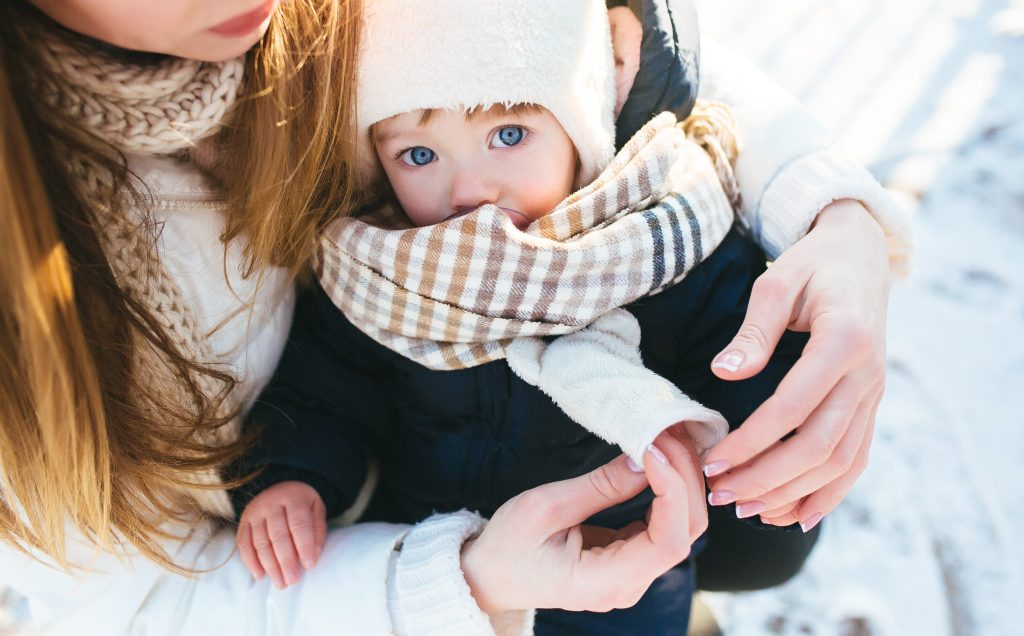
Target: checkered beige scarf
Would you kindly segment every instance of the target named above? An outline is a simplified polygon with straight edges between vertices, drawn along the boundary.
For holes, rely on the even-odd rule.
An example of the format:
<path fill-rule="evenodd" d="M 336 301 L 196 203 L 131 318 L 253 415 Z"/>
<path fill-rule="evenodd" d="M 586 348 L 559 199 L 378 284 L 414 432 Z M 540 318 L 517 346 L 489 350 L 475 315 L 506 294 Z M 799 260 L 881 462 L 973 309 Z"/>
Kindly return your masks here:
<path fill-rule="evenodd" d="M 733 223 L 733 210 L 709 154 L 690 139 L 668 112 L 641 129 L 594 182 L 567 198 L 548 214 L 520 232 L 499 208 L 487 204 L 470 214 L 428 227 L 415 227 L 390 205 L 366 215 L 338 220 L 327 229 L 320 245 L 318 272 L 320 284 L 352 323 L 379 343 L 430 368 L 440 370 L 466 368 L 503 358 L 507 346 L 515 337 L 560 335 L 579 330 L 610 310 L 673 285 L 716 248 Z"/>

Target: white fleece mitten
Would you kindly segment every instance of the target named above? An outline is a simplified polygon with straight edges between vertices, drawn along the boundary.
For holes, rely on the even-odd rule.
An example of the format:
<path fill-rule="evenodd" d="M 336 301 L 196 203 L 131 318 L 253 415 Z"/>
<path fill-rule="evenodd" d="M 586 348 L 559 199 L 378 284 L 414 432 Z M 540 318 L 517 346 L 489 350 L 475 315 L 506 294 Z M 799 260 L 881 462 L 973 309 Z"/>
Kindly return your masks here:
<path fill-rule="evenodd" d="M 619 445 L 633 460 L 642 465 L 644 451 L 664 429 L 681 422 L 694 442 L 698 453 L 702 455 L 728 433 L 728 424 L 721 414 L 705 407 L 686 396 L 673 384 L 644 366 L 639 352 L 640 328 L 635 318 L 627 310 L 615 309 L 600 317 L 585 329 L 558 337 L 551 342 L 535 337 L 516 338 L 506 350 L 507 363 L 519 377 L 542 390 L 573 420 L 608 442 Z"/>

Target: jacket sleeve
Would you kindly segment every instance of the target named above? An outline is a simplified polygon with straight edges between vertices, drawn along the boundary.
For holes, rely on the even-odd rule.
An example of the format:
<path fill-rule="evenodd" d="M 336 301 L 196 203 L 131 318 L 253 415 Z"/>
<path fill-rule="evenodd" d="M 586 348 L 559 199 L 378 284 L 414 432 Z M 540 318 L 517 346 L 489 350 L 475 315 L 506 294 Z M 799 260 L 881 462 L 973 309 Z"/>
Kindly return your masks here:
<path fill-rule="evenodd" d="M 574 421 L 607 442 L 620 446 L 635 462 L 642 465 L 645 450 L 661 432 L 680 422 L 694 442 L 698 453 L 702 454 L 723 439 L 728 431 L 728 424 L 721 414 L 702 405 L 686 395 L 671 382 L 645 366 L 640 352 L 641 330 L 638 321 L 628 310 L 612 309 L 582 330 L 550 339 L 531 337 L 518 337 L 507 347 L 506 356 L 509 366 L 520 378 L 544 392 Z"/>
<path fill-rule="evenodd" d="M 739 221 L 773 260 L 805 234 L 820 211 L 832 201 L 848 198 L 861 201 L 879 223 L 890 240 L 890 262 L 900 272 L 909 251 L 910 236 L 908 215 L 867 171 L 837 148 L 830 133 L 793 98 L 759 71 L 700 32 L 693 0 L 631 0 L 627 2 L 608 1 L 608 7 L 627 4 L 643 25 L 640 67 L 628 98 L 616 123 L 618 146 L 622 144 L 645 123 L 664 110 L 672 111 L 681 120 L 687 116 L 696 97 L 723 102 L 731 107 L 737 119 L 742 147 L 735 168 L 743 200 Z"/>
<path fill-rule="evenodd" d="M 859 200 L 877 220 L 889 238 L 891 263 L 900 266 L 910 240 L 909 221 L 906 213 L 867 170 L 837 147 L 828 131 L 790 95 L 748 63 L 705 36 L 702 41 L 699 97 L 725 103 L 731 108 L 737 120 L 742 146 L 735 168 L 742 196 L 742 208 L 739 212 L 740 222 L 773 259 L 806 234 L 818 213 L 831 202 L 846 198 Z"/>
<path fill-rule="evenodd" d="M 67 574 L 44 559 L 38 561 L 6 544 L 0 544 L 0 588 L 9 587 L 29 600 L 30 629 L 53 636 L 86 634 L 204 636 L 208 634 L 262 636 L 361 634 L 366 635 L 442 633 L 518 635 L 530 632 L 532 612 L 514 612 L 494 618 L 482 613 L 473 601 L 458 565 L 462 541 L 480 530 L 483 521 L 466 512 L 437 516 L 414 527 L 386 524 L 362 524 L 330 531 L 320 562 L 295 585 L 279 592 L 266 579 L 254 582 L 234 550 L 233 532 L 213 524 L 198 524 L 171 550 L 177 563 L 202 572 L 189 576 L 170 573 L 142 557 L 101 555 L 82 542 L 69 549 L 71 558 L 89 571 Z M 453 631 L 432 631 L 440 620 L 434 606 L 423 603 L 425 588 L 446 589 L 444 625 Z"/>
<path fill-rule="evenodd" d="M 356 329 L 318 286 L 300 293 L 288 341 L 272 381 L 254 404 L 246 420 L 246 427 L 255 429 L 258 435 L 255 445 L 238 470 L 243 475 L 259 469 L 255 478 L 232 493 L 232 501 L 237 513 L 260 491 L 278 482 L 292 480 L 304 481 L 314 487 L 323 499 L 330 518 L 351 507 L 365 483 L 370 459 L 379 454 L 392 419 L 387 372 L 387 360 L 392 354 Z"/>

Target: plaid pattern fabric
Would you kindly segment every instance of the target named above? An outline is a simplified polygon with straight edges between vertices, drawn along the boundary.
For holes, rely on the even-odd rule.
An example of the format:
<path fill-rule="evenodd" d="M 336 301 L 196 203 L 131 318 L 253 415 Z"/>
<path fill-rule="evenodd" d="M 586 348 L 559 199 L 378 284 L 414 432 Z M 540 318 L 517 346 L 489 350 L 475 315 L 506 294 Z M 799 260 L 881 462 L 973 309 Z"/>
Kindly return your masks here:
<path fill-rule="evenodd" d="M 673 285 L 717 246 L 733 224 L 733 210 L 707 153 L 687 137 L 672 115 L 665 112 L 639 131 L 594 182 L 569 197 L 521 232 L 501 210 L 488 204 L 468 215 L 427 227 L 412 227 L 403 214 L 388 206 L 358 217 L 340 219 L 327 228 L 321 241 L 317 270 L 320 284 L 349 320 L 377 342 L 434 370 L 467 368 L 503 358 L 505 348 L 515 337 L 560 335 L 581 329 L 608 311 Z"/>

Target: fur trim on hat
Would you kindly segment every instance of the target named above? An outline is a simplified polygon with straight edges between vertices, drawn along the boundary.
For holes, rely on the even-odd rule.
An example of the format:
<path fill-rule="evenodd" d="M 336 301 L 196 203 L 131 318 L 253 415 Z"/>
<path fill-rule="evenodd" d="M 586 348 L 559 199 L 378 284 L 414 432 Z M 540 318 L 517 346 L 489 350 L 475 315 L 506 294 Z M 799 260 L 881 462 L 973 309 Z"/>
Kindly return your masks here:
<path fill-rule="evenodd" d="M 571 138 L 581 159 L 577 185 L 590 182 L 614 156 L 614 65 L 605 2 L 598 0 L 375 0 L 366 5 L 361 47 L 358 92 L 359 161 L 365 178 L 374 179 L 380 172 L 368 133 L 370 125 L 399 114 L 427 108 L 466 110 L 531 102 L 549 110 Z"/>

